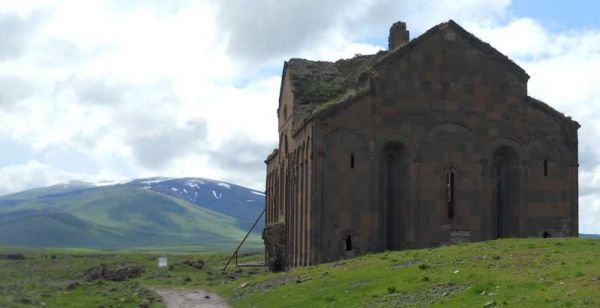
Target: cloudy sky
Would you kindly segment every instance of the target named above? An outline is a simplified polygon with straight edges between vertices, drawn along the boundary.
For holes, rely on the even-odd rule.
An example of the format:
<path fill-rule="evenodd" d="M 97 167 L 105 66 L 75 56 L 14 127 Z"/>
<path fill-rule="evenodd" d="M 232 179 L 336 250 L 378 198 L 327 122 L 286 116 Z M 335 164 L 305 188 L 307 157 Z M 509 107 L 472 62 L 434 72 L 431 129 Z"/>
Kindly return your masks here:
<path fill-rule="evenodd" d="M 114 180 L 154 176 L 199 176 L 233 182 L 259 189 L 264 187 L 264 158 L 276 144 L 276 110 L 282 62 L 291 57 L 330 60 L 375 52 L 386 47 L 388 27 L 396 20 L 406 21 L 413 38 L 438 23 L 453 19 L 521 65 L 532 77 L 529 82 L 530 94 L 580 121 L 580 231 L 600 233 L 600 148 L 594 143 L 600 139 L 600 37 L 599 4 L 595 1 L 529 0 L 439 0 L 425 1 L 377 0 L 199 1 L 94 1 L 0 0 L 0 195 L 74 179 Z"/>

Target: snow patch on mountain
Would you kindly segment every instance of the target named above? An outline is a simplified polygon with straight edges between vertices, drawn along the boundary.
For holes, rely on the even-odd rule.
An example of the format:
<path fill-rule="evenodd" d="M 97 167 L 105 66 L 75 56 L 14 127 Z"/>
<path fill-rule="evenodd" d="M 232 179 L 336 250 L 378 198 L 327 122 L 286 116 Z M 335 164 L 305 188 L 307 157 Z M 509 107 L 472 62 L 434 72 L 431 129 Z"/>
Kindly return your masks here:
<path fill-rule="evenodd" d="M 231 189 L 231 185 L 230 184 L 219 182 L 221 183 L 216 184 L 219 186 L 226 187 L 227 189 Z"/>
<path fill-rule="evenodd" d="M 159 183 L 169 180 L 173 178 L 160 177 L 162 178 L 155 178 L 147 179 L 143 181 L 140 181 L 141 184 L 147 184 L 149 185 Z"/>
<path fill-rule="evenodd" d="M 263 196 L 264 198 L 265 194 L 264 193 L 256 191 L 251 191 L 251 193 L 256 195 Z"/>
<path fill-rule="evenodd" d="M 203 185 L 207 184 L 203 181 L 202 180 L 192 179 L 193 180 L 188 180 L 188 181 L 184 183 L 184 185 L 190 187 L 190 188 L 194 188 L 199 189 L 200 187 L 200 185 Z"/>
<path fill-rule="evenodd" d="M 213 196 L 217 199 L 220 199 L 222 197 L 222 193 L 221 193 L 217 195 L 218 194 L 214 191 L 216 190 L 212 190 L 212 192 Z"/>
<path fill-rule="evenodd" d="M 76 180 L 68 182 L 63 184 L 65 189 L 69 186 L 82 185 L 89 185 L 97 187 L 109 186 L 125 184 L 132 182 L 134 180 L 128 179 L 113 180 L 95 179 L 88 179 L 80 181 Z"/>

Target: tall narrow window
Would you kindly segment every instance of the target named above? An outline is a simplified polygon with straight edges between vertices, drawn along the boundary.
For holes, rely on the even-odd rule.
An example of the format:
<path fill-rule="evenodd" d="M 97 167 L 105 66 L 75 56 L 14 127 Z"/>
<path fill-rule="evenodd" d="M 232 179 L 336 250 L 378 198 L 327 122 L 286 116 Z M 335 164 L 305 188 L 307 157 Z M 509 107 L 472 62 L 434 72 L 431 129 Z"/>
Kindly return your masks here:
<path fill-rule="evenodd" d="M 346 245 L 345 250 L 348 251 L 352 251 L 352 244 L 351 235 L 347 235 L 345 242 Z"/>
<path fill-rule="evenodd" d="M 546 160 L 544 160 L 544 177 L 547 177 L 548 175 L 548 161 Z"/>
<path fill-rule="evenodd" d="M 451 168 L 447 170 L 446 174 L 447 186 L 446 184 L 447 202 L 448 218 L 454 218 L 454 212 L 455 190 L 455 171 Z"/>
<path fill-rule="evenodd" d="M 354 152 L 351 152 L 350 159 L 350 167 L 353 168 L 354 168 L 355 158 Z"/>

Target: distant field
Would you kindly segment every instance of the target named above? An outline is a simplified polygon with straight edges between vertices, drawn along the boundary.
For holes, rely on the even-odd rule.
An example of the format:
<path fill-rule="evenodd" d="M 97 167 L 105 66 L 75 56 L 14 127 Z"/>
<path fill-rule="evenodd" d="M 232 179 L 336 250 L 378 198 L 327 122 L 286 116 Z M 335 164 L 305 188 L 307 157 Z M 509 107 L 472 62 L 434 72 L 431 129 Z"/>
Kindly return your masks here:
<path fill-rule="evenodd" d="M 518 306 L 523 307 L 600 307 L 600 240 L 572 238 L 555 238 L 551 239 L 508 239 L 427 249 L 377 253 L 343 261 L 296 269 L 283 273 L 269 273 L 261 269 L 245 267 L 224 275 L 219 271 L 229 255 L 199 253 L 192 255 L 168 254 L 171 269 L 157 269 L 157 258 L 164 253 L 148 252 L 96 252 L 88 250 L 24 250 L 27 260 L 21 261 L 0 260 L 0 307 L 24 307 L 35 306 L 62 307 L 73 305 L 86 307 L 111 306 L 136 307 L 144 303 L 151 307 L 163 307 L 157 295 L 150 290 L 154 288 L 207 289 L 228 297 L 234 307 L 377 307 L 419 306 L 450 307 Z M 88 282 L 83 274 L 84 270 L 102 263 L 111 265 L 136 264 L 145 267 L 145 272 L 141 277 L 121 282 L 100 281 Z M 202 259 L 207 263 L 203 269 L 194 269 L 180 261 Z M 240 262 L 263 260 L 263 253 L 241 256 Z"/>
<path fill-rule="evenodd" d="M 0 246 L 0 253 L 12 252 L 16 251 L 32 255 L 57 254 L 103 255 L 119 254 L 119 255 L 152 254 L 177 255 L 211 254 L 215 254 L 232 252 L 239 244 L 239 241 L 217 244 L 211 243 L 211 246 L 191 245 L 165 246 L 159 246 L 135 247 L 127 249 L 113 249 L 91 248 L 70 248 L 56 247 L 42 248 L 20 247 L 4 247 Z M 245 242 L 241 250 L 244 253 L 252 253 L 261 252 L 265 249 L 263 243 L 254 238 Z"/>
<path fill-rule="evenodd" d="M 600 234 L 579 234 L 580 237 L 585 238 L 600 239 Z"/>
<path fill-rule="evenodd" d="M 0 247 L 0 255 L 18 252 L 24 254 L 26 260 L 7 260 L 0 258 L 0 307 L 138 307 L 143 304 L 152 307 L 164 307 L 157 294 L 152 291 L 152 287 L 177 288 L 193 288 L 214 289 L 216 283 L 211 282 L 214 278 L 220 285 L 225 279 L 218 270 L 228 259 L 235 247 L 229 247 L 228 252 L 214 253 L 204 251 L 202 247 L 186 247 L 156 247 L 142 251 L 108 250 L 69 248 L 52 248 L 44 249 Z M 96 281 L 87 281 L 86 270 L 103 264 L 120 266 L 141 265 L 145 270 L 144 274 L 139 278 L 118 282 L 100 280 Z M 263 256 L 262 247 L 251 247 L 243 247 L 239 260 L 244 262 L 262 260 Z M 182 260 L 198 260 L 200 259 L 207 263 L 203 270 L 197 269 L 181 264 Z M 167 257 L 171 269 L 158 269 L 157 262 L 159 257 Z M 195 250 L 199 253 L 189 253 Z"/>

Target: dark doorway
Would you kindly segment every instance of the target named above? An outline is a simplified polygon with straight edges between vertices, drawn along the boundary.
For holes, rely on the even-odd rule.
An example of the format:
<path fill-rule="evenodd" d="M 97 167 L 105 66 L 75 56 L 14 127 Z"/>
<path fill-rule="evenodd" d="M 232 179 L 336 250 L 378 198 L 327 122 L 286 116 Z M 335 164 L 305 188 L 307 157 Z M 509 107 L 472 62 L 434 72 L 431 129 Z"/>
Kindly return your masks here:
<path fill-rule="evenodd" d="M 385 237 L 385 248 L 391 250 L 396 250 L 401 249 L 405 246 L 407 225 L 409 194 L 408 185 L 409 181 L 408 162 L 408 153 L 406 148 L 401 142 L 390 142 L 383 147 L 383 154 L 381 163 L 382 171 L 382 188 L 381 197 L 384 206 L 383 210 L 385 219 L 384 223 Z"/>
<path fill-rule="evenodd" d="M 352 242 L 351 235 L 349 235 L 346 237 L 345 244 L 345 251 L 352 251 Z"/>
<path fill-rule="evenodd" d="M 518 211 L 520 196 L 520 177 L 521 169 L 519 165 L 519 160 L 517 152 L 513 149 L 507 146 L 500 146 L 494 153 L 493 180 L 494 185 L 493 189 L 494 193 L 494 205 L 492 211 L 492 216 L 493 232 L 496 238 L 518 236 L 518 224 L 516 218 Z"/>

